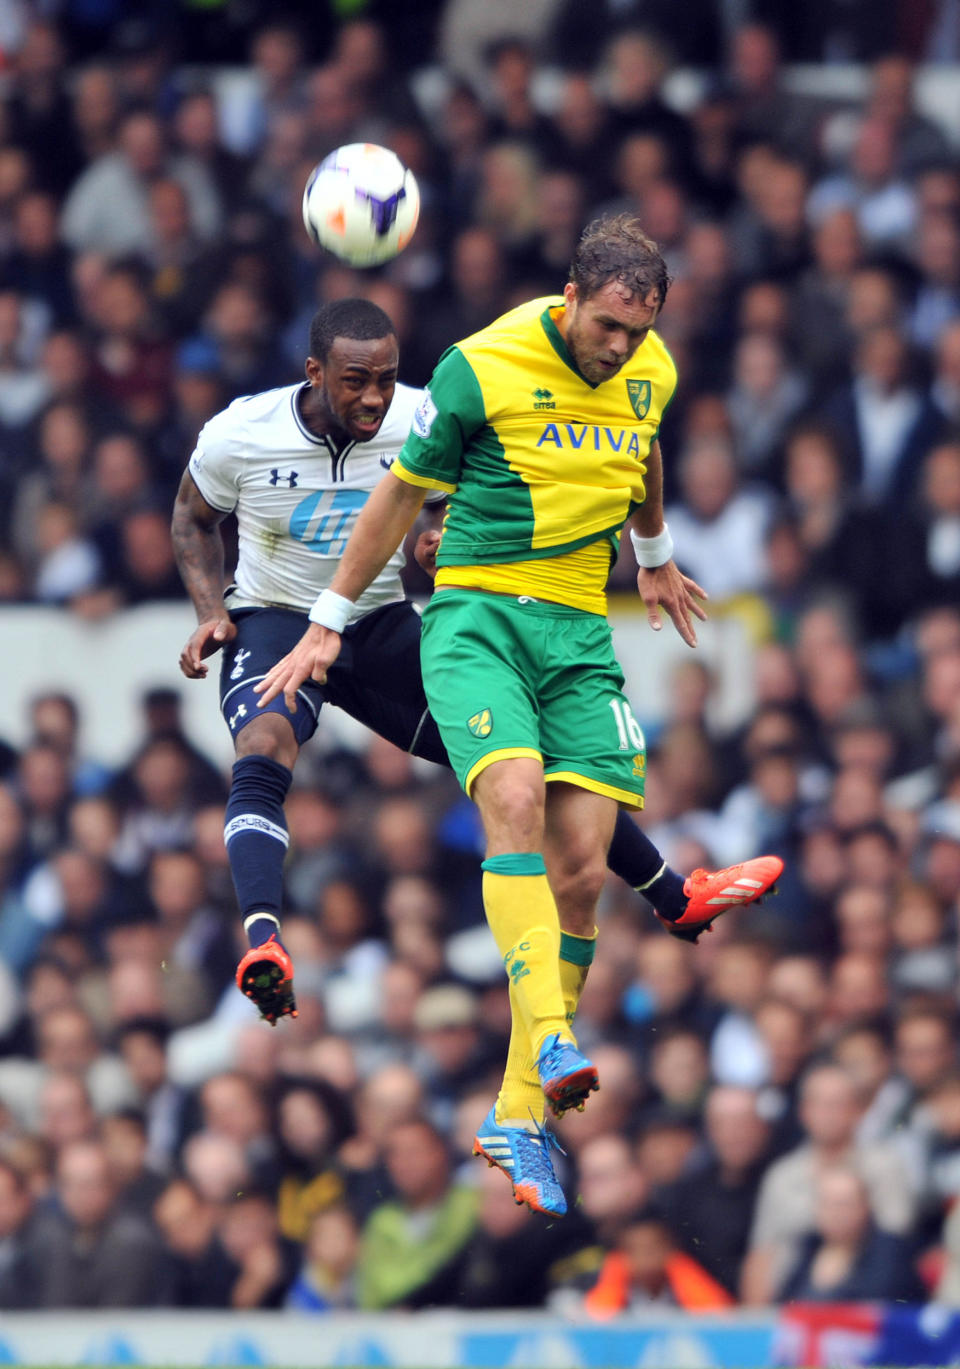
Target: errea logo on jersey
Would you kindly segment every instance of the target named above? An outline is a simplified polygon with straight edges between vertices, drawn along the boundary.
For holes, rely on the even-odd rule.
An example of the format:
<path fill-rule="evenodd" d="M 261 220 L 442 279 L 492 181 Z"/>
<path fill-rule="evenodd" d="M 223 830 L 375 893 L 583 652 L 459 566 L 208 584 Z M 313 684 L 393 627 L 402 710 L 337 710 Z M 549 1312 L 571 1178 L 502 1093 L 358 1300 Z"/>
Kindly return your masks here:
<path fill-rule="evenodd" d="M 539 387 L 532 392 L 534 402 L 533 406 L 534 410 L 556 410 L 556 404 L 552 392 L 548 389 Z"/>

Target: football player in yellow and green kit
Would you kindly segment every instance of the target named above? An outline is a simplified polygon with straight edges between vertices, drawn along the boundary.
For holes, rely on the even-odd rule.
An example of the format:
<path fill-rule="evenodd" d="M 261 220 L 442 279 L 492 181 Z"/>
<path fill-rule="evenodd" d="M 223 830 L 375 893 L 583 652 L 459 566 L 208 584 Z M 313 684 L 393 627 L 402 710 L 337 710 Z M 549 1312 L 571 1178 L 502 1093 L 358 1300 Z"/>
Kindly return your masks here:
<path fill-rule="evenodd" d="M 340 634 L 355 601 L 412 525 L 429 488 L 448 492 L 449 506 L 437 555 L 436 593 L 424 614 L 420 657 L 427 700 L 458 778 L 479 807 L 486 835 L 483 887 L 486 914 L 509 975 L 513 1028 L 503 1088 L 478 1133 L 474 1149 L 509 1174 L 518 1200 L 554 1214 L 566 1210 L 543 1129 L 544 1099 L 556 1113 L 581 1105 L 598 1083 L 596 1068 L 577 1048 L 571 1025 L 597 936 L 594 918 L 618 806 L 643 806 L 644 737 L 629 707 L 606 616 L 605 583 L 628 521 L 640 566 L 637 585 L 653 628 L 660 629 L 662 608 L 691 647 L 705 592 L 677 569 L 663 515 L 659 423 L 676 385 L 675 365 L 653 327 L 669 286 L 665 262 L 636 219 L 625 215 L 589 226 L 579 244 L 563 296 L 521 305 L 443 355 L 416 414 L 408 441 L 360 515 L 331 586 L 317 598 L 306 635 L 257 687 L 264 704 L 282 691 L 290 708 L 304 679 L 322 680 L 340 650 Z M 742 867 L 743 901 L 775 882 L 783 863 L 766 856 Z M 731 891 L 717 888 L 702 901 L 729 907 Z"/>

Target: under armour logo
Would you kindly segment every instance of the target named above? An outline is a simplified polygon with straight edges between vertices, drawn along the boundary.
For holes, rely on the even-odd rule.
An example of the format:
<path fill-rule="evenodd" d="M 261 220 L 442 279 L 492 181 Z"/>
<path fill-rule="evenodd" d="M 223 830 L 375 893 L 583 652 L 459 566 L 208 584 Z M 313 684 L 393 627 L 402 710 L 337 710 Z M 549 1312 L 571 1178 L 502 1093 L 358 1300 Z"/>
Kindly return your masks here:
<path fill-rule="evenodd" d="M 297 487 L 298 472 L 283 473 L 277 468 L 272 468 L 269 483 L 275 487 L 282 481 L 286 481 L 290 489 Z"/>
<path fill-rule="evenodd" d="M 235 729 L 239 719 L 246 717 L 248 710 L 246 705 L 241 702 L 235 714 L 230 717 L 228 721 L 231 731 Z"/>
<path fill-rule="evenodd" d="M 248 650 L 240 648 L 237 652 L 234 658 L 233 668 L 230 674 L 230 678 L 235 680 L 241 678 L 244 672 L 244 663 L 251 653 Z"/>

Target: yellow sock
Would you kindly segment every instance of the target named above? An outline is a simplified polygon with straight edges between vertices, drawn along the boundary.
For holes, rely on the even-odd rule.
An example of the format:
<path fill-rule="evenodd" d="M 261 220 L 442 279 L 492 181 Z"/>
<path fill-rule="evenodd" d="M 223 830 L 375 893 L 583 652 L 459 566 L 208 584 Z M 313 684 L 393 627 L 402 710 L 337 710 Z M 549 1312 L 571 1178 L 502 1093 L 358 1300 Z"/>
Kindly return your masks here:
<path fill-rule="evenodd" d="M 559 970 L 567 1021 L 572 1027 L 587 974 L 595 953 L 598 929 L 594 928 L 593 933 L 589 938 L 561 931 L 559 957 Z"/>
<path fill-rule="evenodd" d="M 520 1125 L 529 1130 L 533 1121 L 542 1126 L 545 1118 L 545 1099 L 522 1015 L 515 1001 L 515 995 L 511 987 L 510 998 L 512 1025 L 507 1059 L 502 1083 L 495 1110 L 495 1117 L 498 1123 Z"/>
<path fill-rule="evenodd" d="M 584 937 L 561 931 L 559 961 L 559 969 L 566 1019 L 571 1029 L 587 974 L 594 957 L 598 931 L 595 927 L 592 937 Z M 518 1029 L 514 1018 L 504 1082 L 504 1090 L 510 1080 L 511 1098 L 523 1099 L 535 1092 L 541 1092 L 541 1112 L 537 1120 L 543 1121 L 543 1101 L 535 1060 L 517 1039 Z M 514 1081 L 513 1070 L 520 1070 L 520 1077 Z M 498 1112 L 497 1120 L 501 1120 Z"/>
<path fill-rule="evenodd" d="M 572 1038 L 566 1019 L 559 967 L 560 928 L 556 906 L 547 881 L 543 858 L 538 854 L 509 854 L 489 858 L 483 864 L 483 896 L 486 914 L 509 976 L 513 1027 L 508 1070 L 497 1106 L 496 1118 L 525 1121 L 534 1098 L 523 1087 L 516 1091 L 513 1086 L 529 1071 L 536 1075 L 534 1063 L 545 1038 L 554 1034 Z M 533 1114 L 542 1120 L 543 1099 L 537 1080 L 537 1098 Z"/>

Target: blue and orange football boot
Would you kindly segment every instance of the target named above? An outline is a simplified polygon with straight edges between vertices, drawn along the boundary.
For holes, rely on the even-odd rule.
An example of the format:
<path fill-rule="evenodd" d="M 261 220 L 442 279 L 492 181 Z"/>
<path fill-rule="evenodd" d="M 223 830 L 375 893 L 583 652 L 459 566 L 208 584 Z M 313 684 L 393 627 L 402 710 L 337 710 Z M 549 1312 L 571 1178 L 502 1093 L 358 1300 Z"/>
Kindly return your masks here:
<path fill-rule="evenodd" d="M 582 1111 L 589 1093 L 599 1089 L 598 1069 L 573 1043 L 555 1034 L 546 1038 L 538 1055 L 537 1068 L 543 1092 L 554 1115 L 560 1117 L 571 1108 Z"/>
<path fill-rule="evenodd" d="M 512 1183 L 515 1202 L 526 1205 L 532 1210 L 552 1216 L 563 1216 L 567 1210 L 566 1198 L 556 1176 L 549 1151 L 552 1146 L 560 1149 L 555 1137 L 534 1122 L 534 1130 L 498 1124 L 492 1106 L 474 1140 L 473 1153 L 487 1159 L 489 1165 L 499 1167 Z"/>

